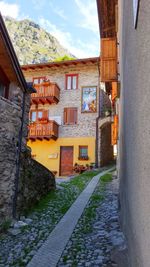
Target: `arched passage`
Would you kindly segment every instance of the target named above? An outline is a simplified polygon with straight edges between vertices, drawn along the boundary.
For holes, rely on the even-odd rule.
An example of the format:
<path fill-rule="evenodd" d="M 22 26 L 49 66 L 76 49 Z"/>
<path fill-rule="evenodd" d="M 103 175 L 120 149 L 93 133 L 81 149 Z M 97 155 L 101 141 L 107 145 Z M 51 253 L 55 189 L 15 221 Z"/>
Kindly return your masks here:
<path fill-rule="evenodd" d="M 101 167 L 106 165 L 112 161 L 114 157 L 113 154 L 113 146 L 111 144 L 111 124 L 110 120 L 105 122 L 99 127 L 99 147 L 100 145 L 99 154 L 99 163 Z"/>

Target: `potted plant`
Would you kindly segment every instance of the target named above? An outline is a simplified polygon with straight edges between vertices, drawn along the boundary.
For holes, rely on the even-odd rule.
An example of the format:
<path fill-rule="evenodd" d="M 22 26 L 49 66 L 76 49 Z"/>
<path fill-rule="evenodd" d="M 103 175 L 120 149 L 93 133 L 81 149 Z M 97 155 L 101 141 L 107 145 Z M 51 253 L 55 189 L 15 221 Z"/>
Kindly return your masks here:
<path fill-rule="evenodd" d="M 111 108 L 109 107 L 105 107 L 104 109 L 104 113 L 106 117 L 110 116 L 111 114 Z"/>
<path fill-rule="evenodd" d="M 89 157 L 87 156 L 80 156 L 79 155 L 78 160 L 89 160 Z"/>

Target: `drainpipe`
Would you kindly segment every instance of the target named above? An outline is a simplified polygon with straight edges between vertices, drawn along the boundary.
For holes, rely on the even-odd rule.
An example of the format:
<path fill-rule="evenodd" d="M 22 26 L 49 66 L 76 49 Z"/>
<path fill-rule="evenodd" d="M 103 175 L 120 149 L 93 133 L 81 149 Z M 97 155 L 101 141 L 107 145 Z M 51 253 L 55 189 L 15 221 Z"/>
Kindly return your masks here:
<path fill-rule="evenodd" d="M 94 167 L 98 168 L 98 153 L 99 153 L 98 149 L 99 145 L 98 141 L 99 137 L 98 135 L 99 135 L 98 123 L 100 118 L 100 103 L 101 97 L 100 78 L 100 60 L 98 60 L 98 65 L 97 63 L 98 71 L 98 87 L 99 95 L 99 99 L 98 103 L 99 101 L 98 112 L 98 117 L 96 119 L 96 143 L 95 156 L 95 160 L 96 164 L 95 164 L 96 166 Z"/>
<path fill-rule="evenodd" d="M 13 214 L 12 214 L 14 219 L 16 219 L 17 215 L 17 203 L 18 191 L 19 179 L 20 171 L 21 151 L 22 145 L 23 129 L 24 122 L 25 106 L 25 102 L 26 92 L 23 92 L 23 97 L 22 110 L 21 123 L 21 127 L 19 132 L 18 143 L 16 157 L 16 168 L 15 183 L 15 187 L 13 201 Z"/>

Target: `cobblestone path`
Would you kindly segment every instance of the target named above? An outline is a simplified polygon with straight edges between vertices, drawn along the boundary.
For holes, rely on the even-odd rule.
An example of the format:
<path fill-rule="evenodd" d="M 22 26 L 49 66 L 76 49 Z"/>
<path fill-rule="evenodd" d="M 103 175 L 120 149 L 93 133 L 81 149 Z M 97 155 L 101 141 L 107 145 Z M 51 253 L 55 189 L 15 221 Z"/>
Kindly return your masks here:
<path fill-rule="evenodd" d="M 123 250 L 125 245 L 124 241 L 124 237 L 119 227 L 118 216 L 118 179 L 114 179 L 114 180 L 106 185 L 104 192 L 103 191 L 104 185 L 100 182 L 97 187 L 86 208 L 73 233 L 61 257 L 57 267 L 74 267 L 78 266 L 87 267 L 113 267 L 118 266 L 111 258 L 111 252 L 118 247 L 122 247 Z M 102 198 L 104 193 L 104 199 Z"/>
<path fill-rule="evenodd" d="M 113 181 L 107 183 L 98 179 L 109 171 L 104 171 L 92 178 L 92 179 L 88 185 L 89 178 L 83 178 L 85 179 L 84 183 L 86 187 L 78 197 L 79 192 L 76 187 L 66 184 L 66 186 L 61 187 L 56 193 L 56 198 L 42 213 L 34 212 L 32 216 L 28 219 L 28 226 L 22 229 L 13 229 L 13 235 L 7 235 L 6 238 L 0 240 L 0 267 L 51 267 L 76 267 L 80 266 L 87 267 L 116 267 L 114 266 L 120 267 L 116 262 L 112 260 L 112 251 L 117 247 L 121 247 L 122 251 L 125 247 L 124 238 L 119 228 L 118 215 L 118 179 L 114 179 Z M 64 203 L 70 204 L 77 196 L 76 200 L 60 222 L 59 221 L 62 213 L 58 209 L 58 201 L 60 206 L 60 210 L 64 210 Z M 49 234 L 56 224 L 53 235 Z"/>
<path fill-rule="evenodd" d="M 70 208 L 51 233 L 44 244 L 41 247 L 27 266 L 30 267 L 55 267 L 57 264 L 61 255 L 67 244 L 75 227 L 83 212 L 100 179 L 102 175 L 107 174 L 108 170 L 106 170 L 94 176 L 87 186 L 72 205 Z M 109 169 L 112 170 L 113 168 Z"/>
<path fill-rule="evenodd" d="M 68 209 L 78 197 L 81 193 L 84 188 L 88 185 L 93 176 L 97 175 L 98 171 L 91 171 L 93 172 L 88 172 L 73 178 L 74 179 L 66 179 L 65 182 L 60 184 L 55 192 L 51 192 L 43 199 L 40 202 L 28 216 L 20 218 L 22 222 L 25 226 L 18 227 L 18 222 L 12 222 L 11 227 L 4 233 L 0 235 L 0 267 L 26 267 L 28 263 L 36 253 L 43 244 L 48 237 L 51 232 L 59 222 Z M 104 170 L 101 168 L 100 172 Z"/>

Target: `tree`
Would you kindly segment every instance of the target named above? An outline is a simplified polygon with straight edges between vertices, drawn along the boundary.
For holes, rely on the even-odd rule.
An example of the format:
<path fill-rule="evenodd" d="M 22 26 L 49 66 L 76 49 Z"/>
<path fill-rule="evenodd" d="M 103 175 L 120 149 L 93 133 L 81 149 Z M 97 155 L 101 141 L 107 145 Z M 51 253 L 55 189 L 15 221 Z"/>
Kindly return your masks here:
<path fill-rule="evenodd" d="M 72 57 L 71 57 L 67 55 L 64 55 L 64 56 L 56 58 L 55 62 L 56 61 L 60 61 L 73 60 L 76 58 Z"/>

